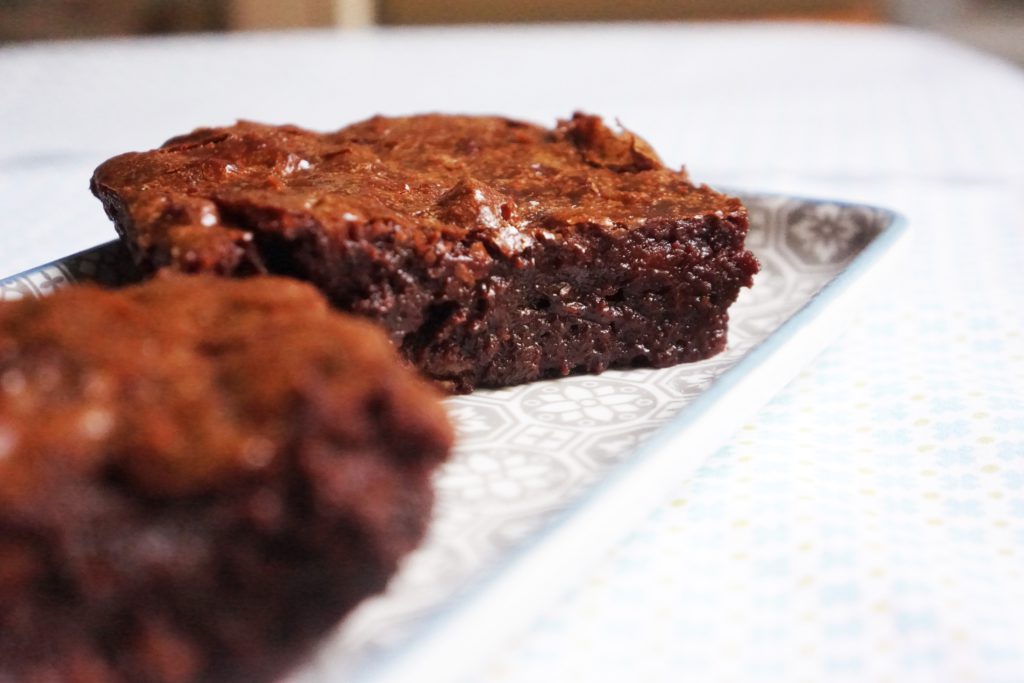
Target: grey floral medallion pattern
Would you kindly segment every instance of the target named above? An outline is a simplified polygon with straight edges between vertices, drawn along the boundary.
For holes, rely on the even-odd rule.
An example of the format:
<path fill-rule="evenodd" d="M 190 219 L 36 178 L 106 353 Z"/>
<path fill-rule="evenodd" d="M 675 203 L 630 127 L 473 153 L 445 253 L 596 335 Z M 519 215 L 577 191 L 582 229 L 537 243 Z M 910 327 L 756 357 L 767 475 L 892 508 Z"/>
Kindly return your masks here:
<path fill-rule="evenodd" d="M 825 203 L 812 206 L 794 206 L 788 214 L 789 229 L 786 233 L 785 244 L 804 264 L 829 265 L 846 261 L 861 250 L 877 233 L 877 217 L 870 209 Z"/>
<path fill-rule="evenodd" d="M 622 460 L 637 448 L 648 437 L 657 429 L 651 425 L 642 425 L 630 431 L 623 431 L 617 430 L 609 435 L 605 434 L 595 435 L 586 441 L 581 452 L 586 460 L 598 469 L 615 464 Z M 678 410 L 679 406 L 673 404 L 673 408 Z"/>
<path fill-rule="evenodd" d="M 452 402 L 448 407 L 448 415 L 456 427 L 458 440 L 461 443 L 492 439 L 501 432 L 513 425 L 515 418 L 512 413 L 497 405 L 465 405 Z"/>
<path fill-rule="evenodd" d="M 488 504 L 520 501 L 546 491 L 557 490 L 570 476 L 569 468 L 554 455 L 543 450 L 515 448 L 500 448 L 468 453 L 443 470 L 436 483 L 438 490 L 443 492 L 446 498 L 463 502 L 483 501 Z"/>
<path fill-rule="evenodd" d="M 17 300 L 25 298 L 34 298 L 48 295 L 57 289 L 71 284 L 75 279 L 71 271 L 65 264 L 53 264 L 22 275 L 7 279 L 0 283 L 0 301 Z"/>
<path fill-rule="evenodd" d="M 90 282 L 110 287 L 138 281 L 139 276 L 126 250 L 120 243 L 111 242 L 60 261 L 0 281 L 0 301 L 16 300 L 28 297 L 39 297 L 48 295 L 57 289 L 79 282 Z"/>
<path fill-rule="evenodd" d="M 446 403 L 458 434 L 453 460 L 437 475 L 437 505 L 427 540 L 409 558 L 384 595 L 366 602 L 351 616 L 315 660 L 293 678 L 295 682 L 351 680 L 377 658 L 393 654 L 472 588 L 500 569 L 513 550 L 540 532 L 554 516 L 568 512 L 582 492 L 617 468 L 630 466 L 631 455 L 663 426 L 679 418 L 692 401 L 817 294 L 891 222 L 891 215 L 882 210 L 769 196 L 747 196 L 752 225 L 748 243 L 763 265 L 752 290 L 744 291 L 730 311 L 729 346 L 713 359 L 660 370 L 638 369 L 562 379 L 450 398 Z M 76 281 L 98 278 L 108 283 L 131 276 L 127 258 L 117 245 L 106 245 L 91 252 L 0 282 L 0 300 L 42 296 Z"/>
<path fill-rule="evenodd" d="M 631 383 L 618 383 L 610 378 L 577 380 L 573 382 L 547 382 L 536 385 L 520 399 L 520 406 L 523 414 L 531 419 L 550 424 L 568 424 L 584 427 L 600 428 L 633 422 L 652 410 L 656 404 L 656 397 L 644 388 Z"/>

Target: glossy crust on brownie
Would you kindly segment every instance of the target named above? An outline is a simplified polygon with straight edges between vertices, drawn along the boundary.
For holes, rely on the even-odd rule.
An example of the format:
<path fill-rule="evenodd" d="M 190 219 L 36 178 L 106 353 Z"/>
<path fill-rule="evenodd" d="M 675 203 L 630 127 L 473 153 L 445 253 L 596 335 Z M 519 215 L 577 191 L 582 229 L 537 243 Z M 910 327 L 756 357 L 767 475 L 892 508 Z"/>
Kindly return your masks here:
<path fill-rule="evenodd" d="M 332 311 L 317 290 L 297 280 L 265 277 L 213 283 L 211 276 L 172 276 L 115 292 L 84 286 L 63 290 L 50 298 L 0 304 L 0 681 L 43 681 L 173 683 L 274 681 L 363 598 L 379 591 L 424 533 L 432 502 L 430 474 L 446 455 L 453 435 L 433 389 L 403 367 L 385 336 L 373 324 Z"/>
<path fill-rule="evenodd" d="M 743 247 L 748 215 L 739 200 L 691 183 L 684 172 L 667 169 L 647 144 L 630 132 L 613 132 L 597 117 L 578 114 L 550 129 L 497 117 L 429 115 L 371 119 L 328 134 L 243 122 L 230 127 L 203 129 L 171 140 L 158 150 L 117 156 L 97 168 L 91 186 L 143 268 L 241 275 L 271 271 L 313 281 L 337 306 L 381 322 L 403 354 L 430 376 L 463 390 L 625 366 L 663 366 L 705 358 L 725 348 L 728 307 L 757 270 L 757 260 Z"/>

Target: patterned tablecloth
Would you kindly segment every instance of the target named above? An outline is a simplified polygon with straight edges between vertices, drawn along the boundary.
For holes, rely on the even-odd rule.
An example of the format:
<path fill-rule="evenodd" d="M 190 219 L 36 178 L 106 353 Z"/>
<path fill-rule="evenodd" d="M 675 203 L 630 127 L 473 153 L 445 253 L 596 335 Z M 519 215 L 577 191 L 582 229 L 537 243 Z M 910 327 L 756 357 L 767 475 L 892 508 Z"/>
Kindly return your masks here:
<path fill-rule="evenodd" d="M 904 263 L 840 338 L 668 500 L 629 539 L 597 564 L 528 631 L 478 664 L 465 681 L 1024 681 L 1024 231 L 1024 76 L 1018 69 L 927 36 L 889 29 L 754 25 L 734 27 L 646 26 L 495 31 L 486 29 L 271 36 L 0 49 L 0 207 L 0 271 L 18 270 L 107 238 L 110 228 L 83 189 L 89 169 L 112 152 L 143 147 L 198 124 L 225 122 L 237 116 L 329 127 L 372 113 L 431 109 L 502 112 L 546 121 L 581 107 L 616 117 L 646 135 L 674 164 L 686 160 L 695 177 L 731 186 L 877 203 L 905 212 L 912 226 Z M 53 196 L 27 195 L 43 176 L 52 179 Z"/>

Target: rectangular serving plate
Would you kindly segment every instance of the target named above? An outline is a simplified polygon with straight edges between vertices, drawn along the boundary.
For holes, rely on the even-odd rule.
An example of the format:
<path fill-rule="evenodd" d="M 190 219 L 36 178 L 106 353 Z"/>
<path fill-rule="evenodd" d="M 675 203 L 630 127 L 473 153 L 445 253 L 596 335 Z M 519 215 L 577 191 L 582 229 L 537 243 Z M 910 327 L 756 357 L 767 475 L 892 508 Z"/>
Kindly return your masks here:
<path fill-rule="evenodd" d="M 658 370 L 641 369 L 559 379 L 446 399 L 458 435 L 455 454 L 436 479 L 438 498 L 432 525 L 424 544 L 409 557 L 384 594 L 365 602 L 288 682 L 313 683 L 342 680 L 363 683 L 396 683 L 412 680 L 454 680 L 505 639 L 527 625 L 583 571 L 634 527 L 842 329 L 866 291 L 879 279 L 907 228 L 904 218 L 886 209 L 845 203 L 740 193 L 750 212 L 751 230 L 746 243 L 761 261 L 762 271 L 731 309 L 728 350 L 709 360 Z M 84 280 L 118 285 L 134 276 L 122 247 L 114 242 L 0 282 L 0 300 L 42 296 Z"/>

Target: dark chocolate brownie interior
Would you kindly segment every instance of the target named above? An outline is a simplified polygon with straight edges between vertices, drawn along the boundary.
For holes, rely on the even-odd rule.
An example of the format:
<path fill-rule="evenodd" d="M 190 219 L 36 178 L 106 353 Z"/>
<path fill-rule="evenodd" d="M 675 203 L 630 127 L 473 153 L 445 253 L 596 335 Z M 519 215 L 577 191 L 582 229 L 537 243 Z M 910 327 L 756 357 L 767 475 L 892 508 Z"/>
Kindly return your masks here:
<path fill-rule="evenodd" d="M 225 128 L 202 129 L 170 141 L 158 150 L 117 156 L 97 169 L 91 185 L 143 268 L 242 275 L 269 271 L 310 280 L 325 292 L 334 305 L 380 322 L 404 355 L 430 376 L 463 390 L 616 367 L 659 366 L 705 358 L 725 348 L 729 306 L 758 269 L 755 258 L 743 247 L 748 215 L 739 200 L 691 183 L 684 172 L 667 169 L 647 144 L 631 133 L 612 131 L 596 117 L 579 114 L 551 129 L 497 117 L 427 115 L 398 118 L 376 117 L 329 134 L 244 122 Z"/>

